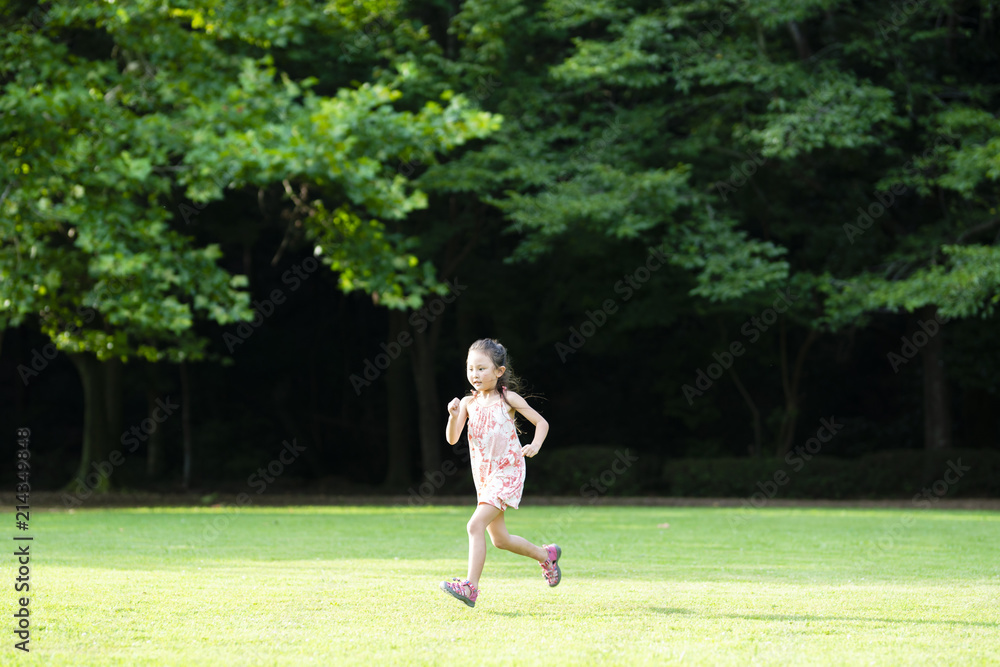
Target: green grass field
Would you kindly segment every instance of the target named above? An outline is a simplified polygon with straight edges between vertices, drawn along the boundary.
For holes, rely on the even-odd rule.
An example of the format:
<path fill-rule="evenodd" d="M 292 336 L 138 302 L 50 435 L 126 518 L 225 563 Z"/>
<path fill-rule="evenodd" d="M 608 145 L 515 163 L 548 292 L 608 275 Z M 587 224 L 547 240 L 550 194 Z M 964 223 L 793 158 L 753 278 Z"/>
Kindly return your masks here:
<path fill-rule="evenodd" d="M 437 590 L 440 580 L 465 574 L 465 525 L 472 507 L 292 507 L 233 510 L 185 508 L 43 511 L 32 512 L 31 654 L 13 649 L 13 592 L 7 595 L 1 664 L 87 665 L 594 664 L 875 664 L 1000 664 L 1000 512 L 839 509 L 764 509 L 748 514 L 725 508 L 531 507 L 508 513 L 508 529 L 538 543 L 555 539 L 563 548 L 563 582 L 555 589 L 547 587 L 536 562 L 489 547 L 480 600 L 473 610 Z M 16 559 L 7 555 L 3 586 L 12 591 Z"/>

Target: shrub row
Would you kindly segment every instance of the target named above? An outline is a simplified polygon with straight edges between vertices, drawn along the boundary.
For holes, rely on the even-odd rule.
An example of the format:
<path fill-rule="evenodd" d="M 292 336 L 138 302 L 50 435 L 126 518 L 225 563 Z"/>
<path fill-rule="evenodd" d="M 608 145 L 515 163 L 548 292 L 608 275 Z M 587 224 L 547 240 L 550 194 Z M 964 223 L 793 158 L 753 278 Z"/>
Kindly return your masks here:
<path fill-rule="evenodd" d="M 749 497 L 758 492 L 774 498 L 829 499 L 891 499 L 910 498 L 928 488 L 946 498 L 977 498 L 1000 497 L 1000 452 L 993 450 L 901 450 L 877 452 L 857 458 L 816 457 L 760 458 L 667 459 L 656 454 L 619 447 L 581 446 L 575 448 L 545 451 L 529 462 L 525 494 L 582 496 L 605 495 L 625 496 L 648 495 L 687 497 Z"/>

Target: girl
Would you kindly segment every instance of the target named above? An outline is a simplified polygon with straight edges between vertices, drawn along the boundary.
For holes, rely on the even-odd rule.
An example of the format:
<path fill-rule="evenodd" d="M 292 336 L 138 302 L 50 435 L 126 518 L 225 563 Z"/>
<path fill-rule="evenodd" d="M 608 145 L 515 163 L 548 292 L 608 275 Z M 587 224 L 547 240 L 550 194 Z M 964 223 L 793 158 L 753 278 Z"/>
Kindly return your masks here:
<path fill-rule="evenodd" d="M 548 422 L 509 387 L 519 388 L 519 382 L 510 369 L 506 348 L 492 339 L 479 339 L 470 346 L 467 361 L 467 377 L 473 388 L 472 394 L 462 399 L 455 398 L 448 404 L 449 418 L 446 429 L 446 440 L 454 446 L 458 441 L 468 418 L 469 424 L 468 436 L 473 474 L 477 492 L 478 506 L 467 525 L 469 548 L 467 579 L 440 583 L 442 590 L 473 607 L 479 594 L 478 583 L 485 563 L 486 549 L 484 531 L 488 532 L 495 547 L 533 558 L 539 562 L 550 587 L 560 583 L 561 573 L 557 563 L 562 550 L 555 544 L 539 547 L 521 537 L 509 534 L 505 525 L 504 512 L 509 507 L 518 508 L 525 477 L 525 457 L 533 457 L 539 450 L 548 432 Z M 532 444 L 521 447 L 514 419 L 516 409 L 536 427 Z"/>

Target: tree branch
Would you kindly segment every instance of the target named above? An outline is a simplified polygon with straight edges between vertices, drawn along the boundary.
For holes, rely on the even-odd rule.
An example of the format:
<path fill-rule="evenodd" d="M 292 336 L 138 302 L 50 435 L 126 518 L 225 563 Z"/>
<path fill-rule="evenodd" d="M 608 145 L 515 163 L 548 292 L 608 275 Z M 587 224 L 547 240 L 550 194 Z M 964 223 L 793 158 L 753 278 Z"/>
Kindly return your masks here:
<path fill-rule="evenodd" d="M 955 243 L 963 243 L 968 238 L 980 232 L 990 229 L 1000 223 L 1000 218 L 996 218 L 994 219 L 976 226 L 964 232 L 956 239 Z"/>
<path fill-rule="evenodd" d="M 786 24 L 795 43 L 800 60 L 806 60 L 811 57 L 811 51 L 807 41 L 795 20 L 791 20 Z"/>
<path fill-rule="evenodd" d="M 2 195 L 0 195 L 0 205 L 1 207 L 3 203 L 5 199 L 6 199 L 13 184 L 13 182 L 7 184 L 7 186 L 4 191 Z"/>
<path fill-rule="evenodd" d="M 298 195 L 295 194 L 289 181 L 285 178 L 282 183 L 286 193 L 295 205 L 289 216 L 292 220 L 286 229 L 281 243 L 271 261 L 271 266 L 276 266 L 294 234 L 294 228 L 300 228 L 302 224 L 299 216 L 307 216 L 315 213 L 315 208 L 308 203 L 308 188 L 306 184 L 301 185 Z M 262 207 L 262 190 L 258 194 L 258 202 Z"/>
<path fill-rule="evenodd" d="M 735 364 L 730 364 L 728 371 L 737 389 L 750 409 L 752 416 L 752 422 L 754 433 L 754 443 L 751 449 L 752 456 L 760 456 L 762 452 L 762 438 L 760 413 L 752 397 L 740 379 L 735 369 Z M 724 344 L 726 341 L 725 330 L 721 319 L 717 319 L 718 325 Z"/>

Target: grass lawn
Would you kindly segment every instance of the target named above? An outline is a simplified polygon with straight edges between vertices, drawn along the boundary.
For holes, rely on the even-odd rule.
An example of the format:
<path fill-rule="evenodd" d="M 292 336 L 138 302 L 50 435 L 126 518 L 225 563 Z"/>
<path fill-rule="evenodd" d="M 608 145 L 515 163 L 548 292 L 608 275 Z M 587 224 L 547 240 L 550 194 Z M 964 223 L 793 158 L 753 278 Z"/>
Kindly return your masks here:
<path fill-rule="evenodd" d="M 599 664 L 859 664 L 1000 664 L 1000 513 L 984 511 L 766 508 L 749 513 L 729 508 L 527 507 L 508 513 L 507 528 L 539 544 L 554 539 L 563 547 L 563 582 L 555 589 L 547 587 L 536 562 L 489 547 L 479 601 L 473 610 L 438 590 L 440 580 L 465 574 L 466 548 L 465 524 L 473 507 L 254 507 L 239 511 L 205 508 L 34 510 L 31 523 L 31 654 L 13 649 L 14 557 L 5 557 L 5 645 L 0 650 L 0 664 L 82 665 Z M 12 535 L 14 516 L 3 515 Z"/>

